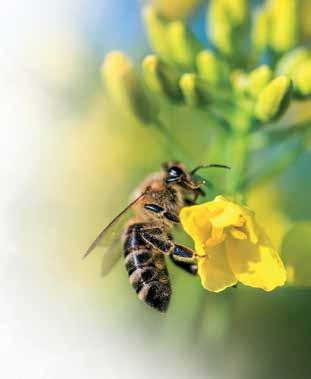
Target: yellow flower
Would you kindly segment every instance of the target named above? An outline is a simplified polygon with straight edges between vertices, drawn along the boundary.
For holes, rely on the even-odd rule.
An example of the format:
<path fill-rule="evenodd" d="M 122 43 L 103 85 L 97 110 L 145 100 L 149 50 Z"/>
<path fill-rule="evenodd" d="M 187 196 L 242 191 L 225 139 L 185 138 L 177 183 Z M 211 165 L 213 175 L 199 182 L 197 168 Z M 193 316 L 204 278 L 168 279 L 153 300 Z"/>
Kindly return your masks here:
<path fill-rule="evenodd" d="M 217 196 L 213 201 L 198 205 L 183 208 L 180 214 L 181 222 L 184 229 L 194 240 L 196 252 L 202 256 L 198 261 L 198 271 L 203 287 L 214 292 L 219 292 L 240 282 L 245 285 L 269 291 L 285 284 L 286 278 L 286 271 L 277 251 L 273 249 L 269 240 L 263 230 L 256 222 L 253 211 L 246 207 L 227 199 L 222 196 Z"/>

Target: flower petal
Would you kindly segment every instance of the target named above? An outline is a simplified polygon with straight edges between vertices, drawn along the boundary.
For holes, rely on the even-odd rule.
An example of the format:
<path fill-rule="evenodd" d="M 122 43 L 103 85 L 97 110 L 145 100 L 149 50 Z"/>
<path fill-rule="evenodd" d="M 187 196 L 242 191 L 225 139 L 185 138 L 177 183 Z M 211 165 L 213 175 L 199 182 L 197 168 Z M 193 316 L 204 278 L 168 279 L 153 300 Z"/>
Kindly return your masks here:
<path fill-rule="evenodd" d="M 182 208 L 179 215 L 183 228 L 192 238 L 195 242 L 195 248 L 198 254 L 204 254 L 204 245 L 211 235 L 211 225 L 209 219 L 209 212 L 208 208 L 205 203 L 201 205 L 199 205 Z"/>
<path fill-rule="evenodd" d="M 249 286 L 262 289 L 266 291 L 270 291 L 279 286 L 285 285 L 286 277 L 286 271 L 282 262 L 277 252 L 272 247 L 260 240 L 258 244 L 254 244 L 248 240 L 238 240 L 231 237 L 225 241 L 228 260 L 231 268 L 237 279 L 242 283 Z"/>
<path fill-rule="evenodd" d="M 209 258 L 199 259 L 198 264 L 198 273 L 201 279 L 202 286 L 207 289 L 214 292 L 219 292 L 223 290 L 228 287 L 230 287 L 237 283 L 237 280 L 232 271 L 228 263 L 225 250 L 225 246 L 222 242 L 222 244 L 215 247 L 213 249 L 208 257 Z"/>

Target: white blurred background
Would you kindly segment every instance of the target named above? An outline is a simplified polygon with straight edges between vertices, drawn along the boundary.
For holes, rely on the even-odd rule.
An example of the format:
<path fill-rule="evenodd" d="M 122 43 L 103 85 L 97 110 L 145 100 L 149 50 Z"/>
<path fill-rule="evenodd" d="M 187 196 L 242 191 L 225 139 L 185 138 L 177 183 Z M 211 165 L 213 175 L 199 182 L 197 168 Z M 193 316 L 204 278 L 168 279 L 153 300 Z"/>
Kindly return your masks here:
<path fill-rule="evenodd" d="M 106 169 L 104 160 L 99 162 L 98 156 L 109 147 L 111 136 L 104 127 L 96 125 L 97 112 L 88 108 L 88 102 L 92 95 L 92 82 L 89 87 L 80 79 L 87 76 L 96 83 L 98 66 L 105 51 L 113 47 L 131 46 L 142 38 L 139 28 L 132 28 L 133 37 L 122 46 L 122 31 L 117 28 L 107 37 L 107 32 L 117 21 L 121 26 L 123 14 L 114 14 L 113 1 L 59 0 L 11 0 L 1 4 L 0 41 L 0 122 L 0 237 L 1 241 L 0 262 L 0 333 L 1 377 L 10 379 L 43 378 L 157 378 L 189 378 L 196 368 L 196 377 L 216 377 L 197 368 L 197 356 L 180 345 L 163 344 L 158 334 L 159 319 L 147 310 L 147 316 L 154 320 L 153 328 L 144 327 L 144 335 L 130 310 L 122 297 L 115 299 L 108 293 L 111 286 L 118 287 L 118 276 L 103 284 L 98 275 L 98 259 L 89 264 L 81 261 L 81 254 L 102 223 L 108 221 L 108 216 L 101 217 L 93 197 L 99 199 L 103 190 L 112 191 L 105 183 L 105 176 L 116 183 L 120 180 L 111 168 Z M 136 299 L 128 285 L 126 275 L 122 272 L 123 283 L 120 290 L 126 289 L 132 301 Z M 93 53 L 94 78 L 85 62 Z M 96 38 L 96 27 L 102 32 L 103 42 Z M 96 215 L 90 226 L 86 219 L 91 213 Z M 115 160 L 125 160 L 121 150 Z M 77 118 L 77 103 L 82 109 Z M 120 206 L 116 198 L 112 205 Z M 135 4 L 136 16 L 139 21 L 139 15 Z M 94 174 L 94 164 L 99 173 Z M 168 329 L 166 339 L 171 338 Z"/>

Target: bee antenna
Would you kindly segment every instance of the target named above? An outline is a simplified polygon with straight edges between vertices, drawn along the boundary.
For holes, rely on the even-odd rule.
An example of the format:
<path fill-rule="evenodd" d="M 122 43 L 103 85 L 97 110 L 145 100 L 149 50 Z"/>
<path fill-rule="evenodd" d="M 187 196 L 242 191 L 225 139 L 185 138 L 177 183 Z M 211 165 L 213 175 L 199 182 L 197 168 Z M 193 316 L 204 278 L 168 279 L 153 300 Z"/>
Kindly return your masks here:
<path fill-rule="evenodd" d="M 219 168 L 228 169 L 230 170 L 231 168 L 229 166 L 220 164 L 204 164 L 200 165 L 194 168 L 190 173 L 191 175 L 195 174 L 198 170 L 205 168 Z"/>

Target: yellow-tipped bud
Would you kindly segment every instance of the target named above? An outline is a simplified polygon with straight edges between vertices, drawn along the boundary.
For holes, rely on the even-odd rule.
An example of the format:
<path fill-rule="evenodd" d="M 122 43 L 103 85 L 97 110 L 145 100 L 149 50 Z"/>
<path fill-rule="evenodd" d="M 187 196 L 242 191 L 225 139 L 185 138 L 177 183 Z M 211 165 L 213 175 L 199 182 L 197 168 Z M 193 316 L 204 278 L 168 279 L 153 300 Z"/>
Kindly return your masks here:
<path fill-rule="evenodd" d="M 310 83 L 311 65 L 311 50 L 301 47 L 300 47 L 284 55 L 278 64 L 277 69 L 277 73 L 285 74 L 291 78 L 293 82 L 294 94 L 298 97 L 307 97 L 311 95 Z"/>
<path fill-rule="evenodd" d="M 299 47 L 289 52 L 282 57 L 279 61 L 277 65 L 276 71 L 278 74 L 282 74 L 286 75 L 291 76 L 293 73 L 299 66 L 301 64 L 311 57 L 311 51 L 308 49 L 303 47 Z"/>
<path fill-rule="evenodd" d="M 180 88 L 181 88 L 185 103 L 190 106 L 194 107 L 206 104 L 209 102 L 208 87 L 207 83 L 201 79 L 195 74 L 191 73 L 187 73 L 182 76 L 180 82 Z"/>
<path fill-rule="evenodd" d="M 164 60 L 169 61 L 171 60 L 170 53 L 170 47 L 168 39 L 167 23 L 161 18 L 156 10 L 153 6 L 150 5 L 144 8 L 143 15 L 144 19 L 148 36 L 149 42 L 152 47 Z"/>
<path fill-rule="evenodd" d="M 163 0 L 154 0 L 153 2 L 156 8 L 160 14 L 164 17 L 169 20 L 183 19 L 187 17 L 193 13 L 196 9 L 203 1 L 201 0 L 169 0 L 171 1 Z"/>
<path fill-rule="evenodd" d="M 272 77 L 272 70 L 267 65 L 263 65 L 251 71 L 248 75 L 246 72 L 239 70 L 233 70 L 230 75 L 230 79 L 231 83 L 237 94 L 246 94 L 250 95 L 255 98 L 259 95 L 259 94 L 266 86 L 270 81 Z"/>
<path fill-rule="evenodd" d="M 228 13 L 226 9 L 222 0 L 211 0 L 208 13 L 208 19 L 207 23 L 208 27 L 207 33 L 210 37 L 213 43 L 217 48 L 221 52 L 226 55 L 233 55 L 233 30 Z"/>
<path fill-rule="evenodd" d="M 202 78 L 210 83 L 215 85 L 219 85 L 222 83 L 228 82 L 229 78 L 229 69 L 225 62 L 220 59 L 216 57 L 214 53 L 210 51 L 204 50 L 199 53 L 197 57 L 197 69 L 199 74 Z"/>
<path fill-rule="evenodd" d="M 108 54 L 102 66 L 101 72 L 106 85 L 109 92 L 116 104 L 127 113 L 134 114 L 142 123 L 150 123 L 154 120 L 155 114 L 155 110 L 149 98 L 148 98 L 143 86 L 134 68 L 132 62 L 121 52 L 115 51 Z"/>
<path fill-rule="evenodd" d="M 296 45 L 298 41 L 299 21 L 298 16 L 298 0 L 270 0 L 269 7 L 271 14 L 270 44 L 273 50 L 280 53 L 287 51 Z"/>
<path fill-rule="evenodd" d="M 252 27 L 252 31 L 251 36 L 252 44 L 254 48 L 256 53 L 260 53 L 268 46 L 269 42 L 269 15 L 270 15 L 268 10 L 264 8 L 258 8 L 255 12 L 254 19 Z"/>
<path fill-rule="evenodd" d="M 294 87 L 295 94 L 296 94 L 300 97 L 307 97 L 311 96 L 311 58 L 309 58 L 309 59 L 300 64 L 297 68 L 292 74 L 293 83 Z"/>
<path fill-rule="evenodd" d="M 265 65 L 262 65 L 251 72 L 248 77 L 248 83 L 246 91 L 251 95 L 256 98 L 259 94 L 265 87 L 270 81 L 272 78 L 272 71 L 269 66 Z"/>
<path fill-rule="evenodd" d="M 176 64 L 185 69 L 190 70 L 194 68 L 197 54 L 203 49 L 201 44 L 182 21 L 173 21 L 168 26 L 168 31 L 170 47 L 170 51 L 172 59 Z"/>
<path fill-rule="evenodd" d="M 291 81 L 287 76 L 283 75 L 276 78 L 269 83 L 260 93 L 256 102 L 255 107 L 254 113 L 256 118 L 263 122 L 266 122 L 277 119 L 279 117 L 285 112 L 289 103 L 290 95 L 292 86 Z"/>
<path fill-rule="evenodd" d="M 247 23 L 248 13 L 248 2 L 245 0 L 210 0 L 210 4 L 208 14 L 208 33 L 213 43 L 219 51 L 226 55 L 230 56 L 235 54 L 235 48 L 234 43 L 239 43 L 239 35 L 241 31 L 241 27 Z"/>
<path fill-rule="evenodd" d="M 181 91 L 179 85 L 180 74 L 175 68 L 164 62 L 160 60 L 157 56 L 149 55 L 144 59 L 143 64 L 143 68 L 144 78 L 146 83 L 150 90 L 157 93 L 165 96 L 172 100 L 176 101 L 180 100 L 182 96 Z"/>
<path fill-rule="evenodd" d="M 239 26 L 243 24 L 246 20 L 248 16 L 248 0 L 216 0 L 223 3 L 223 5 L 229 13 L 231 21 L 234 25 Z"/>

